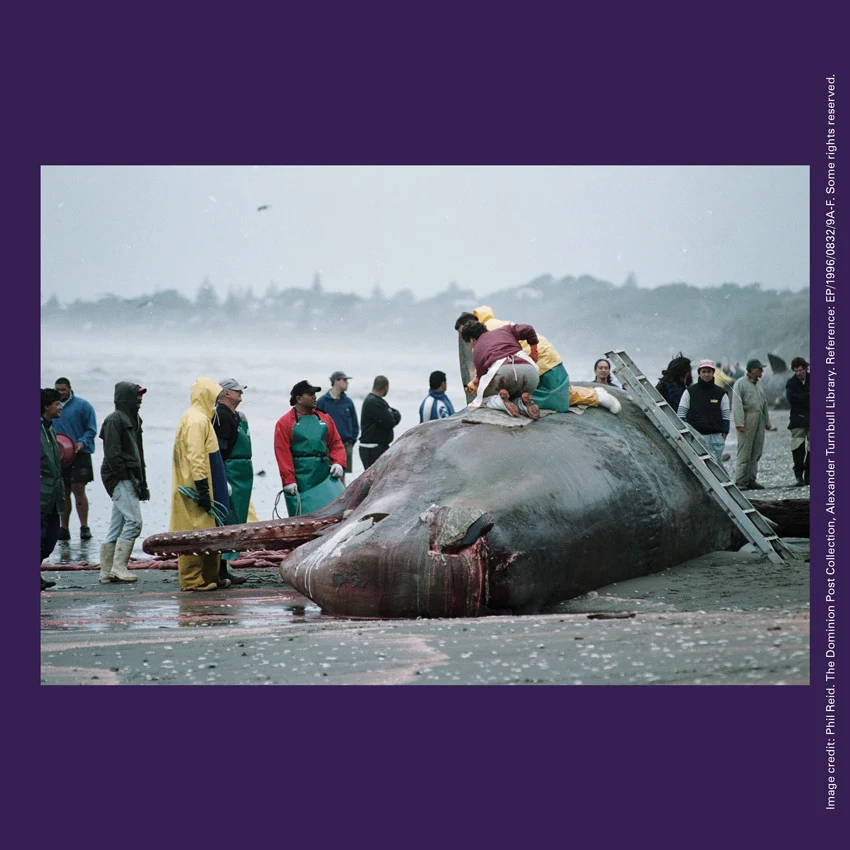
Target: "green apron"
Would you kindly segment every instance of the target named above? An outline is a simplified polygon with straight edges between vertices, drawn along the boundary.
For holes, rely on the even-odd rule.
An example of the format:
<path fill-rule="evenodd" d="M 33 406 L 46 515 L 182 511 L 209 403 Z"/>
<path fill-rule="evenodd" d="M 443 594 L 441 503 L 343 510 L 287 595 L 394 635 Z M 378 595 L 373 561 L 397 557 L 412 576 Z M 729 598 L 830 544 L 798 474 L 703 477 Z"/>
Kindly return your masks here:
<path fill-rule="evenodd" d="M 309 513 L 323 507 L 331 502 L 344 491 L 343 483 L 329 475 L 330 461 L 326 439 L 328 427 L 317 415 L 307 415 L 298 417 L 292 431 L 290 447 L 298 491 L 294 496 L 284 493 L 288 513 L 289 517 Z"/>
<path fill-rule="evenodd" d="M 245 523 L 247 519 L 253 483 L 252 447 L 247 420 L 240 418 L 235 444 L 232 452 L 224 463 L 228 482 L 231 486 L 230 503 L 230 509 L 227 520 L 227 524 L 240 524 Z M 234 560 L 239 553 L 231 552 L 222 554 L 222 560 Z"/>
<path fill-rule="evenodd" d="M 569 408 L 570 380 L 567 372 L 563 364 L 559 364 L 541 375 L 537 388 L 532 392 L 532 398 L 541 408 L 561 412 L 567 412 Z"/>

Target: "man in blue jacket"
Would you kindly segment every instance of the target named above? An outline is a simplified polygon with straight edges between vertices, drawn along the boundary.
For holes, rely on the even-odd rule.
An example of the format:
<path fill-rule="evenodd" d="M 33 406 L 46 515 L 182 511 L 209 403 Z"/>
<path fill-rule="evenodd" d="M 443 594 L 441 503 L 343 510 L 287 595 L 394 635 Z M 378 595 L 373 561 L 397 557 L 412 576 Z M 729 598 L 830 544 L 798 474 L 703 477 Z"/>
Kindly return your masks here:
<path fill-rule="evenodd" d="M 343 371 L 334 371 L 330 377 L 330 389 L 317 400 L 316 408 L 320 411 L 329 415 L 334 422 L 346 452 L 346 472 L 352 472 L 353 447 L 359 436 L 359 426 L 357 413 L 353 402 L 346 394 L 351 377 Z M 341 480 L 345 486 L 345 474 Z"/>
<path fill-rule="evenodd" d="M 419 412 L 420 423 L 427 421 L 449 417 L 455 413 L 454 407 L 445 393 L 447 386 L 447 377 L 445 372 L 439 371 L 433 371 L 429 377 L 429 393 L 420 405 Z"/>
<path fill-rule="evenodd" d="M 64 510 L 59 531 L 59 540 L 70 540 L 69 522 L 71 511 L 71 495 L 73 495 L 80 524 L 80 540 L 87 540 L 92 537 L 88 524 L 88 514 L 89 506 L 86 491 L 86 485 L 94 480 L 92 462 L 92 455 L 96 449 L 94 441 L 97 434 L 97 428 L 95 412 L 91 404 L 73 393 L 69 379 L 61 376 L 55 383 L 55 389 L 58 393 L 61 405 L 61 420 L 54 425 L 56 433 L 66 435 L 74 442 L 76 454 L 72 465 L 63 472 L 66 496 Z"/>

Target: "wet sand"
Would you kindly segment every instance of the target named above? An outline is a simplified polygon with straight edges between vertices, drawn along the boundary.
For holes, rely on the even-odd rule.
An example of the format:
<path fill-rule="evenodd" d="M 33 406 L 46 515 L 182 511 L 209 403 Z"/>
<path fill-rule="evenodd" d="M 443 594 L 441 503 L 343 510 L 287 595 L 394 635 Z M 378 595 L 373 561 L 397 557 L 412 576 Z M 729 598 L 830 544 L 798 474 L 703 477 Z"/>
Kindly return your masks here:
<path fill-rule="evenodd" d="M 100 585 L 95 569 L 62 569 L 63 563 L 97 562 L 98 541 L 61 543 L 42 575 L 58 584 L 41 595 L 41 682 L 49 684 L 809 684 L 809 572 L 807 539 L 786 540 L 800 560 L 777 565 L 750 551 L 712 553 L 660 573 L 612 585 L 528 617 L 497 616 L 474 619 L 352 620 L 324 616 L 318 607 L 282 583 L 275 568 L 251 568 L 240 571 L 249 578 L 243 585 L 207 594 L 181 593 L 174 569 L 140 569 L 138 583 Z M 768 499 L 808 497 L 808 488 L 792 487 L 788 431 L 769 434 L 760 478 L 769 488 L 750 495 Z"/>

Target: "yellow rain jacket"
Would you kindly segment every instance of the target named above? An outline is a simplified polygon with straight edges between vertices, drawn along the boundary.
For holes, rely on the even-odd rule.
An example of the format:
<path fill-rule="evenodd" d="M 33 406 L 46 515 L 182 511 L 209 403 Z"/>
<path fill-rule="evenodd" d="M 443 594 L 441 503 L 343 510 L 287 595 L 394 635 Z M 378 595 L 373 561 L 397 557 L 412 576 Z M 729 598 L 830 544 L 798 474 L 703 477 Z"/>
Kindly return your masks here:
<path fill-rule="evenodd" d="M 715 368 L 715 372 L 714 383 L 718 386 L 725 390 L 726 389 L 734 384 L 734 379 L 720 368 Z"/>
<path fill-rule="evenodd" d="M 201 377 L 193 385 L 190 392 L 191 407 L 185 412 L 178 426 L 173 451 L 171 516 L 169 530 L 174 531 L 213 527 L 216 521 L 210 514 L 205 512 L 192 500 L 179 492 L 178 487 L 183 486 L 193 488 L 196 480 L 208 479 L 212 493 L 212 483 L 209 454 L 219 451 L 218 440 L 211 422 L 216 400 L 221 391 L 220 384 L 207 377 Z"/>
<path fill-rule="evenodd" d="M 541 375 L 555 366 L 561 364 L 562 360 L 553 345 L 544 337 L 538 333 L 538 370 Z M 488 330 L 492 330 L 515 323 L 495 319 L 491 307 L 487 306 L 481 306 L 472 311 L 479 321 L 486 326 Z M 520 341 L 523 350 L 527 355 L 530 351 L 530 345 L 524 341 Z"/>

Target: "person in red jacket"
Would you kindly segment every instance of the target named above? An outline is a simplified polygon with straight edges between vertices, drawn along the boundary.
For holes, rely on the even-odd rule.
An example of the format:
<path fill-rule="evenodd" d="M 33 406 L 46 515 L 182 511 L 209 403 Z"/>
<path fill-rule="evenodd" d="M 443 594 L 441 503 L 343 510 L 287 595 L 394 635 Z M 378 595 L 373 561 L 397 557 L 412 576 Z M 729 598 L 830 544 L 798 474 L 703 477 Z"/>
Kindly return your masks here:
<path fill-rule="evenodd" d="M 327 505 L 341 494 L 344 488 L 341 482 L 347 460 L 346 451 L 332 418 L 316 409 L 317 402 L 316 393 L 322 389 L 303 379 L 292 387 L 290 399 L 292 409 L 278 420 L 274 433 L 274 450 L 280 474 L 288 515 L 293 516 L 309 513 Z"/>

